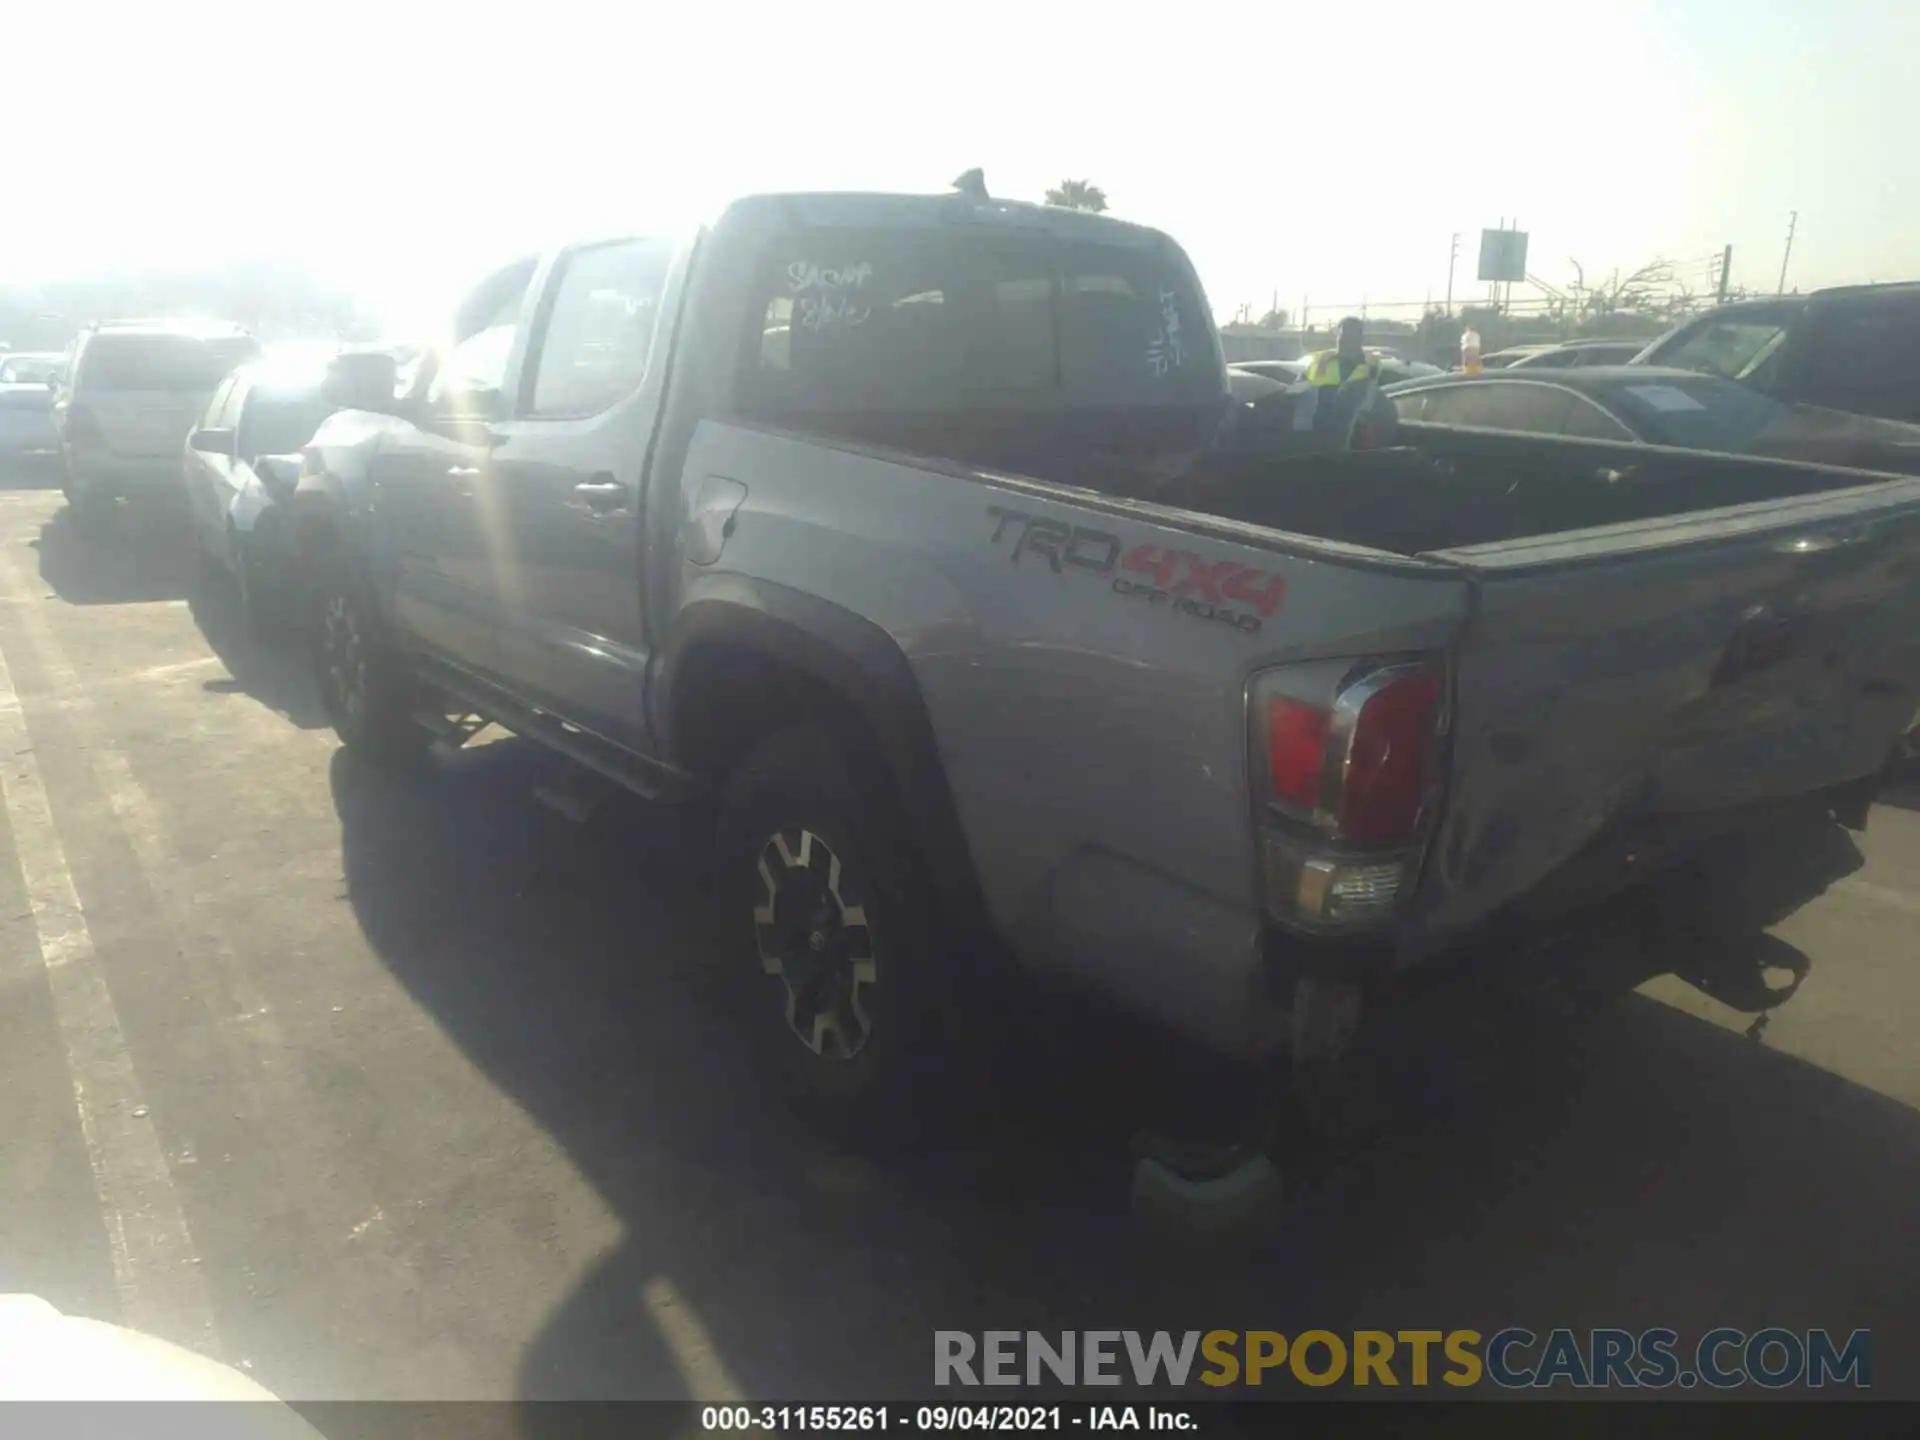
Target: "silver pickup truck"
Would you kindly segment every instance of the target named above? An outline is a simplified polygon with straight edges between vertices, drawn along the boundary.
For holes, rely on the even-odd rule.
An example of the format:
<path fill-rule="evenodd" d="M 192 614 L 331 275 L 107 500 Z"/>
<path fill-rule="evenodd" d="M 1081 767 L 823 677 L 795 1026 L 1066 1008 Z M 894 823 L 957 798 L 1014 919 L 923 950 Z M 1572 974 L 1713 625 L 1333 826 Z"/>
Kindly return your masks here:
<path fill-rule="evenodd" d="M 646 796 L 716 799 L 725 919 L 748 1022 L 791 1093 L 885 1111 L 927 1078 L 989 955 L 1078 982 L 1234 1058 L 1272 1057 L 1409 966 L 1632 880 L 1777 802 L 1812 798 L 1856 825 L 1915 703 L 1920 661 L 1920 480 L 1633 445 L 1408 425 L 1371 452 L 1306 455 L 1268 444 L 1259 408 L 1232 402 L 1217 332 L 1189 261 L 1166 235 L 1111 219 L 958 195 L 776 195 L 738 200 L 692 238 L 597 240 L 513 263 L 479 284 L 399 399 L 390 375 L 360 375 L 308 447 L 293 506 L 325 699 L 346 745 L 393 761 L 490 719 Z"/>

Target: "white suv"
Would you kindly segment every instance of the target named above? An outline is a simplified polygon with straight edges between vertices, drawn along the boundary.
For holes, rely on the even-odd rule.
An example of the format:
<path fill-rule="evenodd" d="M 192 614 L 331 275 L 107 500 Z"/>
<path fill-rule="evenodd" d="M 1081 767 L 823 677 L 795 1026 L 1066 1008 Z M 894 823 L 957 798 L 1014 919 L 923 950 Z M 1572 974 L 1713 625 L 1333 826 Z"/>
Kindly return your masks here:
<path fill-rule="evenodd" d="M 182 446 L 215 389 L 230 371 L 260 354 L 260 343 L 235 326 L 156 321 L 99 324 L 81 334 L 67 380 L 53 407 L 64 467 L 64 490 L 75 511 L 97 512 L 121 496 L 178 495 Z"/>

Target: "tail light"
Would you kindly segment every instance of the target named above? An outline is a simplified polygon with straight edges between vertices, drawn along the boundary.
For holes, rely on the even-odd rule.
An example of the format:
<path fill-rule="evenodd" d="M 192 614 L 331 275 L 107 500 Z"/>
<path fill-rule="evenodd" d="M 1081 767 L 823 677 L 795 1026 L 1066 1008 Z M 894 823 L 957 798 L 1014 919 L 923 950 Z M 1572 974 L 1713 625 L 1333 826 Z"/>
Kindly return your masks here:
<path fill-rule="evenodd" d="M 1424 658 L 1377 663 L 1313 662 L 1267 672 L 1255 680 L 1251 699 L 1263 882 L 1269 914 L 1278 922 L 1308 929 L 1358 929 L 1390 918 L 1411 886 L 1437 804 L 1447 712 L 1444 667 L 1436 660 Z"/>

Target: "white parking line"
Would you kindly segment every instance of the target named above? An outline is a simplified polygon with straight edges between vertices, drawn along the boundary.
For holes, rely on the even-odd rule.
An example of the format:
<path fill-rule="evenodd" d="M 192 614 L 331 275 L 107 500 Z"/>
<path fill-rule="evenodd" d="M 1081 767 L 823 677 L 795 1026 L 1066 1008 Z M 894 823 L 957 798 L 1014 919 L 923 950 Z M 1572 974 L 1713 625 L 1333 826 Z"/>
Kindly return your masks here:
<path fill-rule="evenodd" d="M 1920 899 L 1897 890 L 1870 882 L 1849 878 L 1843 878 L 1833 883 L 1833 889 L 1913 914 L 1920 915 Z"/>
<path fill-rule="evenodd" d="M 642 1284 L 642 1301 L 660 1333 L 692 1398 L 710 1404 L 738 1404 L 747 1397 L 724 1363 L 703 1321 L 669 1278 L 657 1275 Z"/>
<path fill-rule="evenodd" d="M 101 1207 L 124 1324 L 212 1355 L 219 1349 L 212 1311 L 190 1234 L 75 887 L 41 774 L 32 738 L 4 653 L 0 650 L 0 801 L 4 802 L 69 1065 L 81 1130 Z"/>
<path fill-rule="evenodd" d="M 273 1067 L 290 1053 L 267 999 L 220 930 L 195 914 L 197 898 L 184 881 L 191 869 L 169 839 L 153 799 L 134 774 L 128 757 L 105 730 L 89 684 L 82 679 L 53 633 L 42 606 L 19 605 L 14 616 L 48 685 L 48 702 L 61 708 L 133 854 L 142 879 L 156 902 L 159 920 L 176 942 L 173 946 L 199 997 L 212 1008 L 222 1041 L 234 1056 L 234 1079 L 246 1119 L 287 1112 L 276 1107 L 284 1095 L 268 1096 L 265 1091 L 279 1081 Z M 28 579 L 16 562 L 0 549 L 0 595 L 22 600 L 31 593 Z"/>

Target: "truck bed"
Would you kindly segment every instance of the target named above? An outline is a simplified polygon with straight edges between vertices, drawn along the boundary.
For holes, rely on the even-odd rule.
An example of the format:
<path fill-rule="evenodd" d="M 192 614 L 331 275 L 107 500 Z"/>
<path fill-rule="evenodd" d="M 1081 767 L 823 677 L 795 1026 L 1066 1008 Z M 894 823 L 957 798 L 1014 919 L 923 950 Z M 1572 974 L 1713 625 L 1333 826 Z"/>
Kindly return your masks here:
<path fill-rule="evenodd" d="M 1397 448 L 1378 451 L 1287 455 L 1228 453 L 1206 456 L 1166 493 L 1175 504 L 1296 533 L 1407 555 L 1494 544 L 1875 485 L 1889 477 L 1836 467 L 1623 444 L 1405 424 Z"/>
<path fill-rule="evenodd" d="M 892 535 L 887 509 L 956 509 L 939 568 L 953 585 L 951 612 L 974 614 L 983 650 L 1033 654 L 1069 646 L 1091 710 L 1063 731 L 1118 742 L 1117 714 L 1152 716 L 1123 770 L 1182 792 L 1195 761 L 1216 767 L 1241 720 L 1243 686 L 1262 667 L 1303 657 L 1446 648 L 1453 675 L 1452 763 L 1442 828 L 1404 937 L 1419 944 L 1484 919 L 1611 831 L 1822 792 L 1877 773 L 1913 712 L 1920 685 L 1920 479 L 1646 447 L 1406 426 L 1422 448 L 1277 461 L 1271 456 L 1213 455 L 1147 500 L 1087 481 L 1144 473 L 1110 439 L 1076 458 L 1001 429 L 986 435 L 954 424 L 936 460 L 895 447 L 933 439 L 890 426 L 886 444 L 835 436 L 827 445 L 881 462 L 870 497 L 848 510 Z M 1232 641 L 1113 602 L 1105 587 L 1034 585 L 1047 563 L 1003 539 L 990 549 L 988 589 L 969 599 L 974 505 L 1044 517 L 1064 535 L 1091 524 L 1125 546 L 1191 547 L 1284 576 L 1287 601 L 1257 634 Z M 715 473 L 812 472 L 813 439 L 786 431 L 787 449 L 716 465 Z M 995 758 L 1033 748 L 1052 721 L 1020 684 L 1002 697 L 1022 726 Z M 974 714 L 987 668 L 980 650 L 959 646 L 954 709 Z M 1220 732 L 1189 755 L 1165 750 L 1165 735 L 1217 706 Z M 1164 714 L 1136 699 L 1112 708 L 1115 689 L 1136 690 L 1148 677 L 1181 699 Z M 1053 460 L 1017 475 L 979 465 L 985 451 Z M 1235 869 L 1226 853 L 1208 856 L 1209 888 Z M 951 760 L 966 754 L 972 733 L 953 735 Z M 946 633 L 930 616 L 914 628 Z"/>

